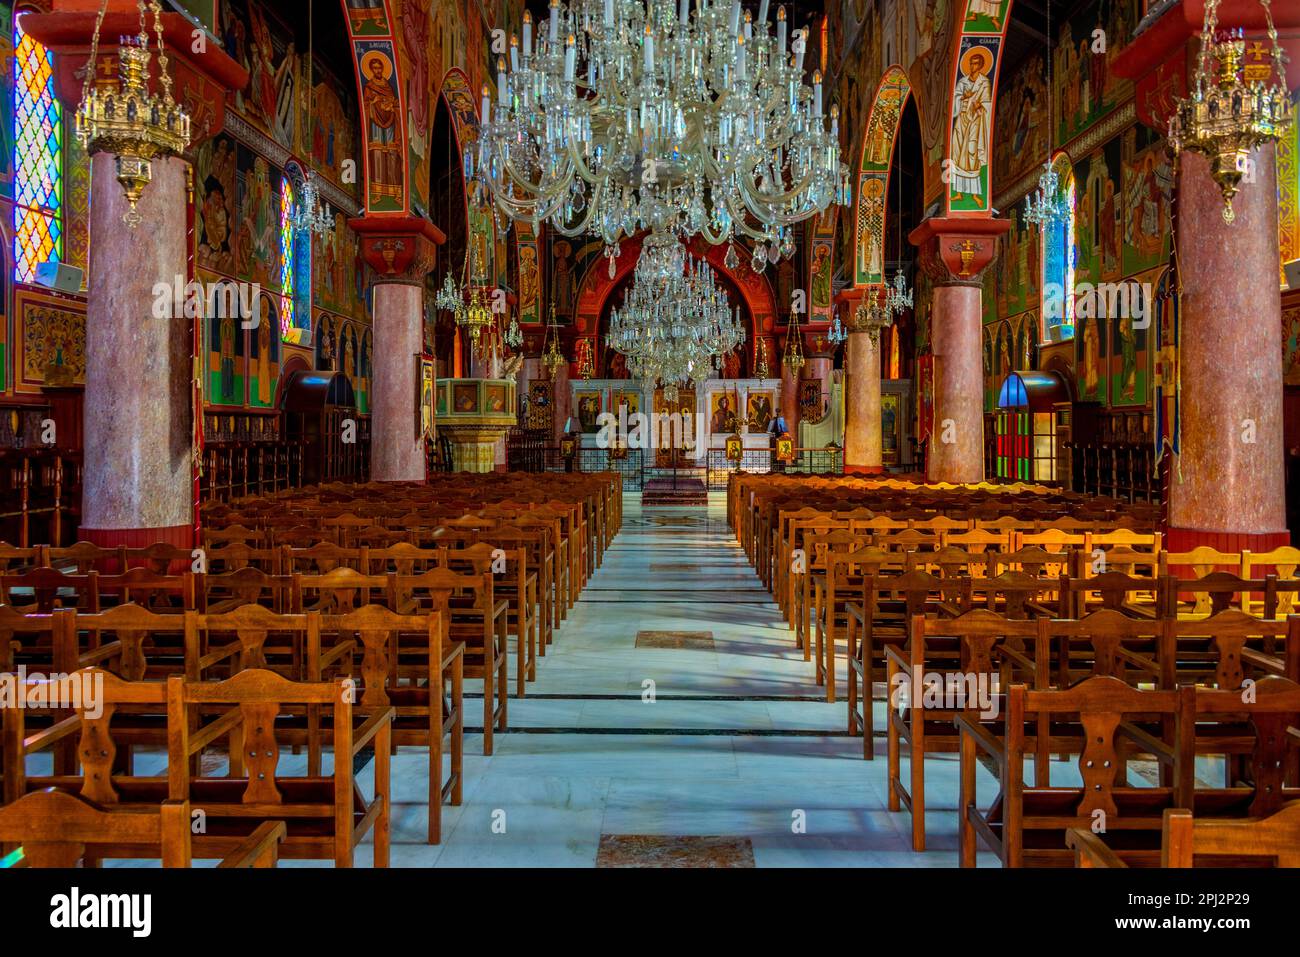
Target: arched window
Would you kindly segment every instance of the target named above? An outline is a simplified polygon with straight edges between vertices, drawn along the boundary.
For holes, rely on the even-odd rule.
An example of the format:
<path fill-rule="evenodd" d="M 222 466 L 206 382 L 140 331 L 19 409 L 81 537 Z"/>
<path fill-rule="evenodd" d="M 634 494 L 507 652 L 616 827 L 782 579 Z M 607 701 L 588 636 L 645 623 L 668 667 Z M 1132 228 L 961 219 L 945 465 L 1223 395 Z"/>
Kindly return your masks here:
<path fill-rule="evenodd" d="M 283 176 L 280 201 L 280 273 L 282 298 L 281 309 L 281 333 L 284 340 L 301 344 L 305 337 L 298 330 L 311 329 L 311 234 L 295 228 L 293 220 L 302 191 L 303 172 L 296 164 L 291 163 Z"/>
<path fill-rule="evenodd" d="M 13 231 L 15 277 L 18 282 L 34 282 L 38 264 L 49 261 L 63 261 L 63 121 L 62 108 L 55 96 L 52 53 L 22 30 L 19 16 L 15 14 L 14 36 L 15 62 L 14 192 Z"/>
<path fill-rule="evenodd" d="M 286 174 L 282 179 L 280 203 L 280 256 L 281 304 L 280 317 L 282 338 L 288 340 L 295 325 L 297 299 L 296 294 L 296 254 L 298 242 L 297 232 L 292 222 L 296 201 L 296 192 L 291 176 Z"/>
<path fill-rule="evenodd" d="M 1075 306 L 1074 301 L 1075 273 L 1077 254 L 1075 235 L 1076 211 L 1076 185 L 1072 166 L 1067 155 L 1061 152 L 1052 162 L 1058 177 L 1060 193 L 1068 210 L 1066 218 L 1043 229 L 1041 239 L 1043 245 L 1042 342 L 1047 343 L 1064 341 L 1074 337 Z"/>

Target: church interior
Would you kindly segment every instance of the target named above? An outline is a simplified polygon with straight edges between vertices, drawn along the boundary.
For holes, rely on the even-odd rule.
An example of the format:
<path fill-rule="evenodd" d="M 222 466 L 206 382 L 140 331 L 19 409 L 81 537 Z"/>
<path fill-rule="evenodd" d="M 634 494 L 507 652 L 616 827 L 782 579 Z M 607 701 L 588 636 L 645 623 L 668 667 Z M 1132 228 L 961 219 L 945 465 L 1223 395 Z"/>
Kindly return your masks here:
<path fill-rule="evenodd" d="M 0 341 L 0 869 L 336 868 L 1261 868 L 1300 867 L 1300 2 L 1256 0 L 2 0 Z"/>

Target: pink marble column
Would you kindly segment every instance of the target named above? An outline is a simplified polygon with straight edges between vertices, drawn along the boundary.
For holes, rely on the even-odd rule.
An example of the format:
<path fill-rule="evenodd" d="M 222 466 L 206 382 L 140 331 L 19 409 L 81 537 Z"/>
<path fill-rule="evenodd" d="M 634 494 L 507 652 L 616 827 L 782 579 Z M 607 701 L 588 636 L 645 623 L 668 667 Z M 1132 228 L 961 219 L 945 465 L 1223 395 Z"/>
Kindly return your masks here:
<path fill-rule="evenodd" d="M 880 356 L 878 335 L 865 331 L 851 331 L 848 338 L 846 358 L 846 381 L 845 472 L 876 474 L 883 472 Z"/>
<path fill-rule="evenodd" d="M 931 311 L 931 348 L 934 358 L 934 421 L 927 454 L 928 477 L 931 482 L 976 483 L 984 480 L 982 329 L 982 276 L 998 255 L 1001 236 L 1011 227 L 1008 220 L 951 217 L 928 219 L 909 235 L 909 241 L 918 247 L 920 266 L 934 283 Z"/>
<path fill-rule="evenodd" d="M 1265 550 L 1286 543 L 1282 360 L 1279 344 L 1280 310 L 1276 151 L 1271 145 L 1255 152 L 1255 183 L 1243 184 L 1234 201 L 1235 221 L 1231 226 L 1222 220 L 1223 199 L 1204 158 L 1188 153 L 1181 155 L 1177 233 L 1181 284 L 1181 456 L 1170 484 L 1169 517 L 1170 548 L 1180 550 L 1204 544 L 1228 551 Z"/>
<path fill-rule="evenodd" d="M 86 357 L 82 538 L 104 545 L 192 544 L 193 496 L 192 320 L 183 317 L 154 319 L 155 285 L 171 288 L 187 279 L 186 234 L 188 165 L 178 157 L 153 161 L 153 181 L 144 191 L 137 208 L 143 220 L 135 229 L 126 228 L 122 218 L 128 207 L 111 155 L 97 154 L 92 162 Z"/>
<path fill-rule="evenodd" d="M 935 286 L 932 310 L 931 340 L 934 357 L 934 433 L 930 440 L 928 477 L 931 482 L 978 483 L 984 479 L 983 446 L 983 384 L 981 351 L 982 297 L 978 285 Z"/>
<path fill-rule="evenodd" d="M 797 372 L 782 361 L 781 366 L 781 400 L 780 405 L 781 415 L 785 420 L 787 430 L 791 436 L 797 437 L 798 433 L 799 411 L 799 400 L 798 396 L 799 380 L 801 372 Z"/>
<path fill-rule="evenodd" d="M 423 291 L 421 286 L 402 282 L 385 282 L 374 286 L 374 380 L 373 384 L 371 474 L 372 480 L 383 482 L 422 482 L 427 478 L 423 438 L 418 434 L 416 413 L 419 393 L 416 358 L 423 350 Z"/>

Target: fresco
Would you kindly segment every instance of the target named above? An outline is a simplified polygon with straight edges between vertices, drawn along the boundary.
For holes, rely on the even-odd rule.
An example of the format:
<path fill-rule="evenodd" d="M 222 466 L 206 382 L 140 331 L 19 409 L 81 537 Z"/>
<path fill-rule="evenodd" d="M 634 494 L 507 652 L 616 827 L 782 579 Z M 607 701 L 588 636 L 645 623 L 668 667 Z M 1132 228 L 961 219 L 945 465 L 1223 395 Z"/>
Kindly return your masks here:
<path fill-rule="evenodd" d="M 85 385 L 85 305 L 80 301 L 27 290 L 17 290 L 15 294 L 14 305 L 16 337 L 15 374 L 15 391 L 35 394 L 43 388 L 62 388 Z"/>
<path fill-rule="evenodd" d="M 994 88 L 1001 37 L 963 35 L 957 62 L 957 76 L 953 94 L 949 150 L 950 165 L 944 174 L 948 189 L 948 206 L 952 212 L 985 212 L 991 208 L 990 154 L 993 120 Z M 980 0 L 971 0 L 972 6 Z"/>
<path fill-rule="evenodd" d="M 1119 104 L 1132 97 L 1132 83 L 1117 76 L 1112 68 L 1116 56 L 1128 42 L 1138 21 L 1135 0 L 1094 0 L 1080 8 L 1056 29 L 1053 72 L 1054 132 L 1057 145 L 1063 146 L 1113 111 Z M 1103 52 L 1094 52 L 1098 43 L 1093 31 L 1104 30 L 1105 48 Z"/>
<path fill-rule="evenodd" d="M 1048 159 L 1048 112 L 1047 67 L 1044 53 L 1035 53 L 1014 75 L 1001 77 L 994 134 L 994 186 L 996 191 L 1007 189 L 1023 176 L 1042 167 Z"/>

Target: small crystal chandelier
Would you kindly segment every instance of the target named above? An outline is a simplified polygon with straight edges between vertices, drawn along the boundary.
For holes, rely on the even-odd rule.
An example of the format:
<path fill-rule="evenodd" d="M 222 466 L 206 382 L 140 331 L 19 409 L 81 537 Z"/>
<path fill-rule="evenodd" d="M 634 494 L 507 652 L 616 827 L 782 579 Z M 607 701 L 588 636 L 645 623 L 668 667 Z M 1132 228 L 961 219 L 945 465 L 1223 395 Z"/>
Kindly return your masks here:
<path fill-rule="evenodd" d="M 516 316 L 513 313 L 507 328 L 503 336 L 504 343 L 512 350 L 518 350 L 523 344 L 523 335 Z"/>
<path fill-rule="evenodd" d="M 1025 221 L 1029 224 L 1036 225 L 1043 229 L 1050 229 L 1068 220 L 1070 213 L 1069 206 L 1060 188 L 1060 179 L 1053 163 L 1047 162 L 1043 173 L 1040 177 L 1037 190 L 1026 199 Z"/>
<path fill-rule="evenodd" d="M 838 314 L 833 319 L 827 334 L 827 341 L 833 346 L 837 347 L 847 342 L 848 337 L 848 333 Z"/>
<path fill-rule="evenodd" d="M 190 116 L 173 98 L 169 62 L 163 43 L 162 12 L 158 0 L 139 0 L 139 34 L 119 39 L 119 79 L 115 89 L 103 89 L 95 82 L 100 36 L 108 0 L 104 0 L 95 24 L 81 102 L 76 115 L 75 135 L 89 155 L 102 152 L 114 155 L 118 181 L 122 185 L 130 208 L 122 218 L 127 227 L 134 229 L 143 221 L 137 210 L 138 201 L 152 178 L 152 159 L 183 154 L 190 141 Z M 157 48 L 161 96 L 149 93 L 151 55 L 147 13 L 152 13 Z"/>
<path fill-rule="evenodd" d="M 1219 33 L 1217 11 L 1221 0 L 1206 0 L 1201 49 L 1192 95 L 1178 100 L 1169 127 L 1168 145 L 1176 158 L 1183 150 L 1202 154 L 1210 161 L 1210 173 L 1224 196 L 1223 220 L 1231 225 L 1235 218 L 1232 202 L 1250 162 L 1250 152 L 1264 144 L 1280 140 L 1292 121 L 1292 109 L 1285 73 L 1285 59 L 1272 18 L 1269 0 L 1259 0 L 1266 17 L 1268 35 L 1272 44 L 1272 65 L 1276 67 L 1278 82 L 1269 84 L 1272 69 L 1244 65 L 1245 41 L 1242 29 Z M 1217 65 L 1217 71 L 1210 69 L 1212 59 Z"/>
<path fill-rule="evenodd" d="M 885 300 L 884 305 L 890 316 L 891 320 L 912 308 L 914 304 L 913 292 L 908 285 L 902 268 L 897 268 L 892 285 L 886 287 L 884 294 Z"/>
<path fill-rule="evenodd" d="M 334 219 L 331 209 L 321 196 L 317 183 L 317 174 L 311 170 L 304 178 L 300 188 L 300 195 L 291 216 L 290 222 L 295 231 L 321 236 L 326 236 L 334 230 Z"/>
<path fill-rule="evenodd" d="M 560 349 L 560 334 L 557 322 L 554 304 L 552 304 L 547 336 L 548 343 L 541 360 L 542 367 L 546 370 L 549 377 L 552 381 L 556 379 L 561 368 L 567 366 L 567 361 Z"/>
<path fill-rule="evenodd" d="M 477 350 L 483 337 L 483 333 L 494 325 L 495 320 L 484 293 L 481 280 L 482 266 L 471 251 L 467 251 L 462 274 L 462 284 L 459 289 L 448 274 L 445 279 L 443 287 L 436 296 L 435 303 L 438 309 L 452 313 L 457 325 L 467 330 L 473 349 Z M 471 260 L 474 266 L 471 275 Z"/>
<path fill-rule="evenodd" d="M 321 196 L 317 174 L 314 170 L 308 170 L 302 181 L 296 203 L 290 217 L 290 224 L 296 232 L 325 237 L 334 230 L 333 214 Z M 314 5 L 308 3 L 308 30 L 309 44 L 307 56 L 308 64 L 307 91 L 308 95 L 307 128 L 313 129 L 313 113 L 315 93 L 314 70 Z"/>

